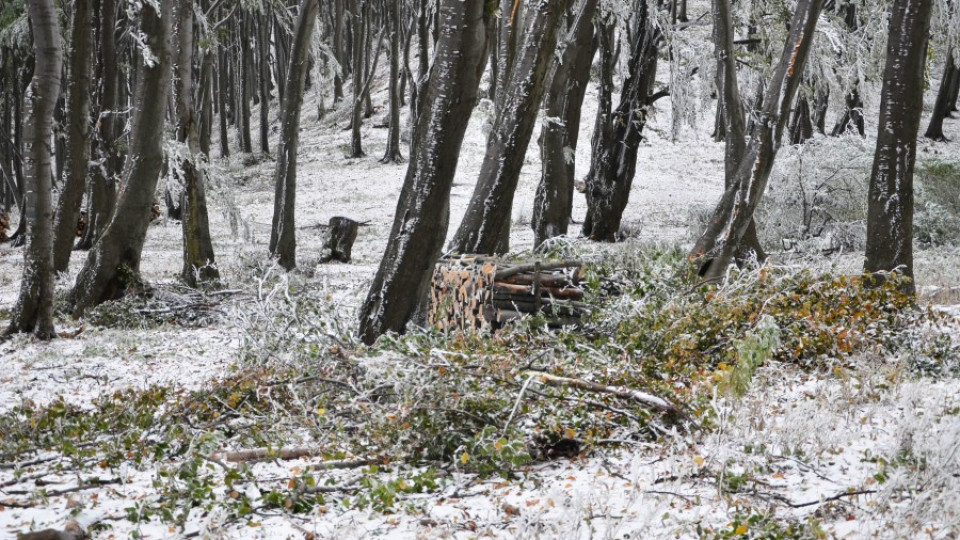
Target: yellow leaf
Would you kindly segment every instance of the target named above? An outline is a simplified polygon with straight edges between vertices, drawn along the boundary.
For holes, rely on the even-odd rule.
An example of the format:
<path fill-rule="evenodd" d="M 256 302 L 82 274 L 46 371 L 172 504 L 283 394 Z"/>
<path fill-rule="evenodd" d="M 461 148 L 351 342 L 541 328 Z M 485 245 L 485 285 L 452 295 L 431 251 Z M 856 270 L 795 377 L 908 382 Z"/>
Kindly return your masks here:
<path fill-rule="evenodd" d="M 694 461 L 698 466 L 703 467 L 705 464 L 705 460 L 703 457 L 699 456 L 694 456 Z"/>
<path fill-rule="evenodd" d="M 500 440 L 499 440 L 494 443 L 494 448 L 495 448 L 497 452 L 502 452 L 503 446 L 504 446 Z"/>
<path fill-rule="evenodd" d="M 317 410 L 317 415 L 320 416 L 324 416 L 326 412 L 326 410 L 325 408 L 321 408 Z"/>
<path fill-rule="evenodd" d="M 571 439 L 575 438 L 576 434 L 574 430 L 570 428 L 566 428 L 565 433 L 565 434 L 568 439 Z"/>
<path fill-rule="evenodd" d="M 739 536 L 745 535 L 748 531 L 749 529 L 747 525 L 743 524 L 741 525 L 735 529 L 735 534 Z"/>
<path fill-rule="evenodd" d="M 467 464 L 470 458 L 469 454 L 465 451 L 464 451 L 460 457 L 460 460 L 462 464 Z"/>

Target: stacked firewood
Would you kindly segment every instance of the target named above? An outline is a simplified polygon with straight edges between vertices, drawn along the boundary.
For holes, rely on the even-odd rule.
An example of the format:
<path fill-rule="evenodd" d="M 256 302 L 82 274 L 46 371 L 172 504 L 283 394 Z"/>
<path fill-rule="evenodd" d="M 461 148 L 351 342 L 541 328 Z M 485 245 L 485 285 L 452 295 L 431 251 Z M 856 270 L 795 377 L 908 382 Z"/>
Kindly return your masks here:
<path fill-rule="evenodd" d="M 583 263 L 578 261 L 510 263 L 491 258 L 476 256 L 442 259 L 437 265 L 432 282 L 430 323 L 441 329 L 479 330 L 484 329 L 497 330 L 509 322 L 531 315 L 542 314 L 552 327 L 577 324 L 589 308 L 582 300 L 584 292 L 580 285 L 583 274 Z"/>

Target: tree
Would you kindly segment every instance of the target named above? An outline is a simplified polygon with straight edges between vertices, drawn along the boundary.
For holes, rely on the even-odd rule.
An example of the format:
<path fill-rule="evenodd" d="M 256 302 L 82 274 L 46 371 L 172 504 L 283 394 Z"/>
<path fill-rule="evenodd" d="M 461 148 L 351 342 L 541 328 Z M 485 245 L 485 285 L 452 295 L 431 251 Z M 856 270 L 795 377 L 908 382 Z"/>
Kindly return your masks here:
<path fill-rule="evenodd" d="M 388 2 L 386 12 L 390 44 L 389 118 L 388 137 L 385 154 L 381 160 L 382 163 L 403 163 L 404 159 L 400 149 L 400 114 L 402 94 L 400 87 L 400 37 L 401 25 L 399 1 Z"/>
<path fill-rule="evenodd" d="M 281 114 L 281 132 L 277 152 L 277 166 L 275 176 L 275 198 L 269 250 L 283 268 L 290 270 L 296 266 L 296 238 L 295 215 L 297 154 L 299 143 L 299 130 L 304 88 L 308 71 L 310 42 L 312 38 L 319 8 L 319 0 L 302 0 L 300 6 L 287 76 L 286 96 L 284 97 Z"/>
<path fill-rule="evenodd" d="M 205 173 L 197 165 L 199 151 L 198 125 L 199 120 L 194 103 L 193 79 L 194 63 L 194 0 L 181 0 L 178 9 L 178 31 L 179 51 L 177 66 L 177 141 L 186 145 L 186 152 L 180 164 L 180 173 L 184 191 L 181 206 L 181 221 L 184 240 L 182 278 L 189 286 L 196 286 L 200 283 L 211 282 L 219 280 L 209 228 L 205 189 Z"/>
<path fill-rule="evenodd" d="M 881 273 L 897 270 L 910 279 L 905 288 L 907 292 L 914 293 L 912 231 L 914 202 L 913 177 L 916 154 L 916 141 L 919 129 L 923 105 L 924 71 L 933 0 L 895 0 L 892 10 L 881 96 L 878 136 L 868 196 L 867 239 L 864 270 L 873 276 L 872 283 L 881 283 L 885 277 Z"/>
<path fill-rule="evenodd" d="M 612 110 L 612 98 L 608 95 L 599 109 L 592 148 L 591 170 L 586 179 L 587 214 L 583 226 L 583 235 L 595 241 L 611 242 L 616 240 L 623 213 L 626 207 L 636 170 L 637 155 L 648 110 L 658 97 L 649 94 L 655 79 L 659 40 L 663 37 L 649 14 L 647 3 L 641 2 L 630 36 L 630 58 L 618 106 Z M 613 49 L 612 39 L 601 37 L 601 48 Z M 612 84 L 612 74 L 602 75 L 603 84 Z M 607 65 L 604 69 L 611 70 L 613 66 Z"/>
<path fill-rule="evenodd" d="M 51 143 L 54 111 L 61 90 L 62 48 L 58 16 L 52 0 L 29 0 L 28 11 L 33 32 L 36 67 L 31 90 L 31 123 L 29 137 L 29 170 L 25 194 L 27 247 L 24 258 L 24 269 L 20 292 L 6 334 L 33 332 L 40 340 L 56 337 L 53 322 L 53 305 L 55 286 L 53 260 L 52 155 Z"/>
<path fill-rule="evenodd" d="M 947 56 L 942 77 L 933 112 L 927 129 L 924 134 L 924 137 L 939 141 L 947 141 L 943 131 L 943 120 L 949 116 L 953 103 L 951 102 L 956 87 L 960 85 L 960 71 L 955 64 L 955 59 L 952 51 Z"/>
<path fill-rule="evenodd" d="M 138 285 L 140 261 L 157 184 L 163 163 L 164 115 L 168 94 L 172 61 L 171 28 L 172 2 L 159 2 L 160 13 L 151 3 L 144 3 L 140 11 L 142 32 L 150 53 L 138 70 L 130 138 L 130 152 L 125 164 L 123 186 L 108 225 L 89 253 L 71 294 L 74 312 L 77 317 L 89 308 L 104 301 L 117 298 Z"/>
<path fill-rule="evenodd" d="M 401 332 L 425 310 L 430 280 L 447 232 L 449 217 L 450 194 L 468 121 L 478 98 L 478 86 L 487 61 L 486 0 L 443 0 L 439 11 L 440 27 L 434 62 L 421 90 L 422 106 L 416 119 L 411 157 L 395 215 L 389 242 L 360 314 L 360 337 L 368 344 L 387 331 Z"/>
<path fill-rule="evenodd" d="M 597 48 L 593 20 L 598 4 L 598 0 L 586 0 L 567 9 L 565 37 L 561 44 L 560 59 L 552 74 L 544 106 L 544 114 L 547 118 L 541 128 L 540 142 L 542 170 L 534 204 L 532 224 L 536 246 L 552 237 L 566 234 L 572 211 L 575 167 L 575 154 L 578 144 L 582 105 L 585 95 L 590 73 L 590 67 Z"/>
<path fill-rule="evenodd" d="M 513 198 L 544 93 L 544 82 L 555 52 L 559 22 L 564 12 L 563 3 L 550 0 L 538 0 L 527 7 L 526 24 L 523 34 L 523 42 L 510 66 L 506 85 L 501 88 L 502 98 L 493 127 L 488 138 L 486 152 L 476 187 L 463 219 L 451 243 L 451 248 L 462 253 L 503 253 L 508 251 Z"/>
<path fill-rule="evenodd" d="M 724 275 L 727 267 L 742 248 L 757 206 L 764 191 L 783 137 L 791 106 L 794 100 L 813 39 L 823 0 L 798 0 L 781 56 L 766 88 L 758 118 L 752 127 L 750 141 L 738 166 L 737 171 L 713 213 L 706 230 L 697 241 L 691 253 L 691 258 L 705 259 L 701 272 L 707 280 L 718 280 Z"/>
<path fill-rule="evenodd" d="M 90 107 L 90 85 L 93 47 L 92 16 L 92 0 L 75 0 L 71 40 L 69 94 L 67 130 L 67 150 L 66 177 L 59 197 L 54 225 L 54 269 L 58 272 L 66 272 L 76 236 L 76 228 L 89 169 L 90 153 L 91 125 L 89 113 Z"/>

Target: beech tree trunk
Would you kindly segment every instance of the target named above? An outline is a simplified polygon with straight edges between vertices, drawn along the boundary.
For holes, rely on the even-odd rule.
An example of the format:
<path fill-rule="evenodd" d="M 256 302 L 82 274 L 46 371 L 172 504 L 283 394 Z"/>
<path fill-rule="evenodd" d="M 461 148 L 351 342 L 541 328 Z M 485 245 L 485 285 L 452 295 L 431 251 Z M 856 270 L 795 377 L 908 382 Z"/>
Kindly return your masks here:
<path fill-rule="evenodd" d="M 855 129 L 861 137 L 865 136 L 865 131 L 863 115 L 863 109 L 864 105 L 859 90 L 860 82 L 858 78 L 845 95 L 845 110 L 832 131 L 831 136 L 838 136 Z M 857 17 L 856 4 L 852 2 L 845 2 L 839 5 L 838 9 L 842 14 L 848 29 L 852 32 L 858 29 L 859 23 Z"/>
<path fill-rule="evenodd" d="M 595 241 L 611 242 L 616 241 L 636 170 L 637 155 L 642 132 L 646 122 L 647 109 L 653 104 L 653 99 L 649 92 L 656 73 L 657 45 L 662 36 L 649 17 L 647 4 L 643 2 L 636 16 L 632 34 L 631 53 L 628 65 L 628 73 L 621 92 L 619 105 L 611 113 L 598 118 L 593 149 L 594 154 L 590 174 L 586 180 L 587 213 L 583 227 L 583 235 Z"/>
<path fill-rule="evenodd" d="M 496 254 L 508 252 L 513 200 L 526 152 L 543 97 L 546 74 L 554 60 L 559 23 L 564 10 L 562 3 L 550 0 L 538 0 L 529 6 L 522 45 L 503 90 L 503 100 L 497 111 L 497 117 L 488 139 L 486 152 L 476 187 L 465 215 L 451 245 L 452 249 L 464 253 Z"/>
<path fill-rule="evenodd" d="M 701 272 L 707 280 L 719 280 L 724 274 L 727 267 L 741 249 L 753 219 L 755 210 L 765 189 L 776 157 L 812 42 L 816 26 L 824 0 L 799 0 L 793 17 L 781 57 L 768 84 L 758 118 L 752 130 L 750 141 L 731 183 L 718 204 L 706 230 L 694 247 L 690 257 L 707 259 L 702 267 Z"/>
<path fill-rule="evenodd" d="M 141 255 L 163 161 L 164 115 L 168 95 L 172 60 L 171 29 L 172 7 L 170 2 L 160 2 L 160 14 L 148 2 L 143 5 L 141 13 L 141 30 L 150 49 L 156 57 L 154 64 L 139 66 L 130 139 L 130 151 L 124 170 L 124 186 L 108 225 L 89 253 L 71 295 L 75 316 L 80 316 L 90 307 L 125 294 L 128 288 L 138 286 Z"/>
<path fill-rule="evenodd" d="M 92 0 L 75 0 L 73 26 L 71 35 L 70 74 L 68 102 L 66 177 L 58 202 L 54 226 L 54 268 L 56 272 L 65 272 L 68 268 L 70 257 L 76 238 L 76 229 L 89 170 L 91 130 L 90 113 L 90 90 L 93 42 L 92 21 Z"/>
<path fill-rule="evenodd" d="M 32 83 L 29 140 L 29 163 L 28 184 L 25 194 L 27 248 L 24 255 L 24 268 L 20 291 L 6 334 L 33 332 L 39 339 L 51 339 L 55 337 L 53 321 L 53 307 L 55 288 L 55 273 L 53 262 L 52 151 L 50 143 L 53 132 L 54 111 L 60 93 L 63 55 L 58 16 L 52 0 L 29 0 L 28 11 L 33 33 L 35 57 L 35 72 Z"/>
<path fill-rule="evenodd" d="M 177 141 L 187 144 L 187 152 L 181 164 L 181 176 L 184 192 L 181 208 L 181 221 L 183 236 L 183 266 L 180 276 L 188 286 L 195 287 L 199 284 L 218 281 L 219 276 L 210 234 L 205 192 L 205 173 L 196 164 L 200 153 L 198 129 L 198 118 L 194 101 L 193 65 L 194 55 L 194 0 L 181 0 L 178 8 L 179 38 L 177 105 L 178 124 L 177 129 Z"/>
<path fill-rule="evenodd" d="M 957 68 L 954 61 L 954 56 L 952 52 L 947 56 L 940 86 L 931 118 L 930 122 L 926 131 L 924 137 L 938 141 L 947 141 L 943 131 L 943 123 L 945 118 L 949 116 L 950 110 L 952 105 L 951 100 L 953 90 L 960 80 L 960 69 Z"/>
<path fill-rule="evenodd" d="M 383 163 L 404 163 L 400 148 L 400 115 L 402 92 L 400 85 L 400 33 L 401 29 L 400 2 L 387 2 L 386 13 L 390 44 L 389 119 L 388 136 L 385 154 L 381 161 Z"/>
<path fill-rule="evenodd" d="M 487 62 L 487 43 L 485 0 L 442 0 L 439 15 L 441 23 L 433 67 L 422 88 L 423 107 L 417 117 L 414 131 L 411 158 L 395 215 L 391 236 L 377 273 L 360 313 L 360 335 L 364 342 L 372 343 L 385 332 L 403 332 L 410 322 L 425 316 L 431 277 L 446 235 L 449 221 L 449 199 L 465 132 L 472 111 L 478 100 L 478 86 Z"/>
<path fill-rule="evenodd" d="M 597 10 L 598 0 L 585 0 L 576 6 L 570 8 L 566 16 L 567 22 L 558 65 L 553 72 L 544 107 L 544 115 L 549 119 L 541 127 L 540 141 L 542 172 L 534 203 L 532 225 L 535 237 L 534 244 L 539 245 L 551 237 L 567 234 L 572 211 L 575 176 L 575 155 L 578 144 L 581 112 L 597 42 L 594 36 L 593 18 Z"/>
<path fill-rule="evenodd" d="M 362 147 L 362 138 L 361 133 L 363 106 L 364 58 L 365 41 L 364 34 L 364 23 L 362 19 L 362 0 L 345 0 L 351 4 L 351 24 L 353 39 L 353 54 L 352 58 L 353 68 L 352 110 L 351 125 L 351 152 L 349 158 L 360 158 L 366 155 Z"/>
<path fill-rule="evenodd" d="M 868 197 L 867 238 L 864 270 L 873 275 L 872 283 L 881 283 L 886 276 L 878 273 L 896 271 L 911 279 L 904 287 L 908 293 L 916 293 L 913 279 L 913 212 L 914 208 L 913 177 L 916 154 L 916 142 L 923 108 L 924 70 L 933 0 L 895 0 L 892 11 L 881 98 L 878 137 Z"/>
<path fill-rule="evenodd" d="M 299 139 L 300 116 L 302 107 L 304 87 L 308 69 L 310 45 L 319 9 L 319 0 L 302 0 L 300 6 L 287 75 L 286 95 L 284 99 L 281 114 L 281 131 L 277 151 L 277 166 L 275 176 L 275 199 L 269 250 L 272 257 L 278 258 L 278 262 L 284 269 L 291 270 L 296 267 L 296 239 L 295 214 L 297 158 Z"/>

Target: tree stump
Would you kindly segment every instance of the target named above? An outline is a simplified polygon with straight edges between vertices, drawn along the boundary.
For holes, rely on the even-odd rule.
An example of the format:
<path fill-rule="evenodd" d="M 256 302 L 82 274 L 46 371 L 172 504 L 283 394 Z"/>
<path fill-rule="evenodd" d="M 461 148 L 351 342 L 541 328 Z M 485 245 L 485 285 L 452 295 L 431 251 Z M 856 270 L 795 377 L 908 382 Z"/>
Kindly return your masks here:
<path fill-rule="evenodd" d="M 350 262 L 351 258 L 352 247 L 357 237 L 359 228 L 359 223 L 346 217 L 334 217 L 330 219 L 328 226 L 328 236 L 322 250 L 321 263 L 325 263 L 335 260 L 345 263 Z"/>

